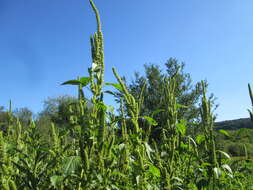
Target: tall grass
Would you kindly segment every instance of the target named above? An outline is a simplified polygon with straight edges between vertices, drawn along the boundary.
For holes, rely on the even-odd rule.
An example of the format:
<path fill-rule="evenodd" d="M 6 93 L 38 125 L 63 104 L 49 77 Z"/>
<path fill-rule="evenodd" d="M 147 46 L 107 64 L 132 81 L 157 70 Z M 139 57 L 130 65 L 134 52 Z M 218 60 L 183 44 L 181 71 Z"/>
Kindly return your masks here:
<path fill-rule="evenodd" d="M 184 105 L 178 104 L 175 94 L 175 75 L 166 79 L 166 85 L 160 87 L 163 88 L 166 105 L 162 111 L 166 118 L 162 127 L 162 138 L 158 141 L 153 141 L 150 137 L 151 128 L 158 125 L 151 115 L 140 116 L 144 98 L 142 92 L 137 100 L 128 90 L 118 72 L 113 67 L 112 71 L 118 83 L 104 83 L 104 45 L 99 13 L 92 0 L 88 0 L 95 14 L 97 23 L 97 31 L 91 38 L 91 45 L 92 65 L 88 70 L 90 76 L 82 77 L 68 81 L 62 84 L 77 85 L 78 93 L 78 101 L 69 105 L 69 129 L 58 129 L 52 122 L 50 135 L 45 140 L 32 120 L 28 126 L 21 126 L 19 120 L 12 116 L 10 107 L 8 128 L 7 132 L 0 132 L 0 185 L 2 189 L 8 190 L 49 189 L 66 190 L 70 189 L 85 190 L 93 189 L 122 190 L 156 190 L 163 189 L 167 190 L 182 189 L 196 190 L 213 189 L 249 189 L 252 185 L 252 179 L 247 171 L 241 172 L 242 165 L 234 166 L 233 171 L 229 165 L 230 155 L 217 149 L 213 124 L 214 120 L 210 101 L 207 96 L 206 85 L 202 82 L 201 120 L 197 134 L 190 134 L 186 132 L 189 125 L 185 119 L 178 120 L 178 109 Z M 104 103 L 103 96 L 105 92 L 103 88 L 105 84 L 110 85 L 123 93 L 119 114 L 118 116 Z M 84 92 L 84 86 L 89 86 L 92 96 L 89 101 Z M 145 127 L 139 125 L 140 119 L 145 119 Z M 91 101 L 92 107 L 88 106 Z M 142 91 L 146 88 L 144 84 Z"/>

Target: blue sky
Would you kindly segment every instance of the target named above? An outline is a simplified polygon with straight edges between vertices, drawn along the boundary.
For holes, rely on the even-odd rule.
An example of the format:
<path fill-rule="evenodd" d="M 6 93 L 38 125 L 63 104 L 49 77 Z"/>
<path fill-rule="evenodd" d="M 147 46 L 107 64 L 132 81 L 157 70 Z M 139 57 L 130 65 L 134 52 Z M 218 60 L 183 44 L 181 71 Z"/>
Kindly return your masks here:
<path fill-rule="evenodd" d="M 205 78 L 210 84 L 209 92 L 214 93 L 220 106 L 216 112 L 219 120 L 225 120 L 245 117 L 249 117 L 246 109 L 251 107 L 247 89 L 247 83 L 253 83 L 253 23 L 252 14 L 253 0 L 240 1 L 236 0 L 211 0 L 207 1 L 193 0 L 130 0 L 126 1 L 108 0 L 94 0 L 101 13 L 105 43 L 105 61 L 106 67 L 105 78 L 106 82 L 115 82 L 111 68 L 116 67 L 119 73 L 131 80 L 135 71 L 143 72 L 143 64 L 154 63 L 163 66 L 167 59 L 173 57 L 186 63 L 185 71 L 191 73 L 194 83 Z M 56 97 L 63 94 L 76 95 L 76 89 L 71 86 L 61 86 L 61 82 L 81 76 L 87 75 L 87 69 L 91 64 L 89 38 L 96 29 L 95 18 L 87 0 L 0 0 L 0 82 L 0 105 L 7 106 L 11 98 L 15 107 L 27 107 L 38 113 L 43 107 L 43 101 L 48 97 Z M 112 100 L 108 99 L 108 104 L 112 104 Z"/>

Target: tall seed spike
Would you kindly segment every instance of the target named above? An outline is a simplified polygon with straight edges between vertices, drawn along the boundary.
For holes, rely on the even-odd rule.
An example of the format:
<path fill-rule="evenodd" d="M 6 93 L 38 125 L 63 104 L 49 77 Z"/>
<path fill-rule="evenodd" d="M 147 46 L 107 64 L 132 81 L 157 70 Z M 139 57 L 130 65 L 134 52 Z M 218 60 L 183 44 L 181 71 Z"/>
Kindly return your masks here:
<path fill-rule="evenodd" d="M 9 100 L 9 113 L 13 112 L 12 111 L 12 102 L 13 101 Z"/>
<path fill-rule="evenodd" d="M 5 150 L 5 144 L 3 134 L 1 130 L 0 132 L 0 163 L 4 163 L 6 161 Z"/>
<path fill-rule="evenodd" d="M 251 86 L 252 85 L 248 84 L 249 95 L 251 100 L 252 108 L 253 110 L 253 95 L 252 91 Z M 252 111 L 248 109 L 248 113 L 249 111 L 251 121 L 253 122 L 253 112 Z"/>
<path fill-rule="evenodd" d="M 89 0 L 91 6 L 95 13 L 97 22 L 97 31 L 100 32 L 101 32 L 101 25 L 100 16 L 99 12 L 94 3 L 92 0 Z"/>
<path fill-rule="evenodd" d="M 252 90 L 250 84 L 248 84 L 248 88 L 251 101 L 253 107 L 253 95 Z"/>

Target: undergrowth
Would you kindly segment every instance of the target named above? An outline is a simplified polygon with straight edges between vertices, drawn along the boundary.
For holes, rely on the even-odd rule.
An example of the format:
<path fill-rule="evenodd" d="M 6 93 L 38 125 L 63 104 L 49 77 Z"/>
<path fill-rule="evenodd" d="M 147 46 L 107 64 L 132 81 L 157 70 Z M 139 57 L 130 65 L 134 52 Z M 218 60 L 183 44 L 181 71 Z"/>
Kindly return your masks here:
<path fill-rule="evenodd" d="M 188 123 L 185 119 L 178 119 L 178 111 L 183 105 L 178 104 L 175 94 L 175 75 L 165 79 L 167 84 L 162 87 L 166 104 L 163 110 L 154 110 L 152 115 L 140 115 L 144 98 L 141 92 L 137 100 L 128 90 L 124 82 L 114 67 L 112 71 L 118 83 L 104 83 L 104 46 L 99 13 L 92 0 L 89 0 L 90 4 L 95 14 L 97 22 L 97 32 L 90 38 L 91 44 L 92 65 L 88 70 L 89 76 L 67 81 L 64 85 L 78 85 L 78 101 L 69 105 L 69 116 L 68 120 L 71 128 L 57 128 L 52 122 L 50 135 L 46 138 L 38 131 L 34 122 L 30 121 L 28 126 L 22 126 L 17 118 L 12 117 L 12 111 L 10 105 L 7 131 L 0 132 L 0 185 L 3 190 L 37 190 L 41 189 L 74 190 L 104 189 L 111 190 L 170 190 L 174 189 L 195 190 L 222 189 L 233 190 L 253 188 L 252 169 L 252 162 L 249 157 L 231 160 L 230 156 L 217 148 L 214 131 L 214 118 L 211 108 L 211 104 L 206 92 L 206 84 L 202 82 L 201 118 L 197 134 L 187 134 Z M 104 85 L 109 85 L 124 94 L 121 100 L 120 110 L 117 115 L 110 107 L 106 105 L 103 99 L 104 94 L 111 92 L 103 90 Z M 150 136 L 151 129 L 157 125 L 153 115 L 162 112 L 166 116 L 159 141 L 154 141 Z M 89 100 L 85 95 L 84 87 L 88 87 L 93 95 Z M 146 122 L 144 127 L 139 124 L 140 118 Z M 253 104 L 252 92 L 249 85 L 250 96 Z M 253 119 L 252 112 L 249 110 L 252 121 Z M 147 86 L 143 85 L 142 92 Z"/>

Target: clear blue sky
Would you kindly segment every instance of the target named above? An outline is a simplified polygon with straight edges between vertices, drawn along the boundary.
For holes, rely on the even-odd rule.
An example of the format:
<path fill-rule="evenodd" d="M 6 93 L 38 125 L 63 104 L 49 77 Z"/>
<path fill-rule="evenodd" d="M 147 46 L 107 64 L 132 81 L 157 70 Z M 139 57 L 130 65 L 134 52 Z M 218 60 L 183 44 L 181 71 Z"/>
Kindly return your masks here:
<path fill-rule="evenodd" d="M 101 13 L 105 43 L 106 82 L 115 82 L 111 68 L 116 67 L 120 74 L 132 80 L 134 71 L 143 72 L 143 63 L 153 63 L 163 65 L 171 56 L 186 63 L 186 72 L 190 73 L 195 82 L 205 78 L 210 84 L 209 92 L 213 92 L 218 99 L 220 106 L 217 111 L 218 120 L 224 120 L 245 117 L 249 117 L 246 109 L 250 107 L 250 102 L 247 89 L 247 82 L 253 83 L 253 25 L 252 0 L 211 0 L 207 1 L 195 0 L 120 0 L 94 0 Z M 87 69 L 91 61 L 90 54 L 89 37 L 96 29 L 94 15 L 87 0 L 0 0 L 0 89 L 0 105 L 7 106 L 11 98 L 15 107 L 27 107 L 38 113 L 42 108 L 43 102 L 47 97 L 56 97 L 63 94 L 76 95 L 75 88 L 71 86 L 61 86 L 60 83 L 78 76 L 87 75 Z"/>

